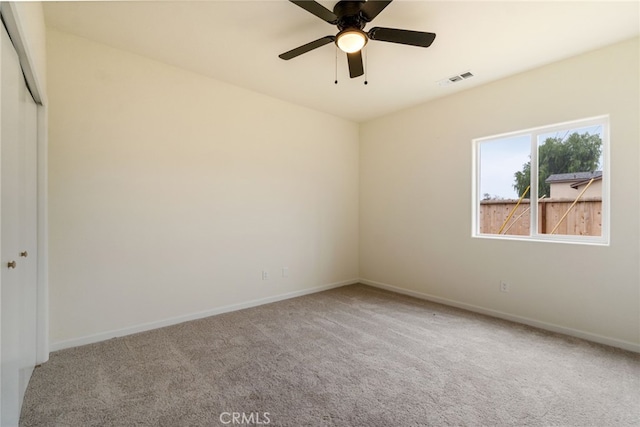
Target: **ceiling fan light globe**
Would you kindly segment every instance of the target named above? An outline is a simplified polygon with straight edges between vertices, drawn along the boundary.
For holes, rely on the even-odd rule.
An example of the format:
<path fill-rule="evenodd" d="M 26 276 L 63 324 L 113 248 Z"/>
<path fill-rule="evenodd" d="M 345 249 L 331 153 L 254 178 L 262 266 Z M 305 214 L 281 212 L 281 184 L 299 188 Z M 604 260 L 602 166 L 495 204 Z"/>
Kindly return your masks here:
<path fill-rule="evenodd" d="M 367 38 L 365 33 L 359 30 L 352 29 L 350 30 L 346 30 L 337 35 L 336 42 L 337 46 L 343 51 L 347 53 L 353 53 L 361 50 L 365 46 L 367 42 Z"/>

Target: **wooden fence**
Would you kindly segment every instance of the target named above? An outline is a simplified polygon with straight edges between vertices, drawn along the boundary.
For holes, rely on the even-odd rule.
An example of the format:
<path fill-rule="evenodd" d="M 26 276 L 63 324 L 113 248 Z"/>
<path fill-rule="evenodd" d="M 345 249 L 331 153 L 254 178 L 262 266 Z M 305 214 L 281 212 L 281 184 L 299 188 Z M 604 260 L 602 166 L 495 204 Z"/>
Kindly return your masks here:
<path fill-rule="evenodd" d="M 598 236 L 602 235 L 602 198 L 585 198 L 577 203 L 562 222 L 554 234 L 563 235 L 575 235 Z M 482 200 L 480 204 L 480 234 L 497 234 L 506 219 L 517 204 L 517 200 Z M 540 234 L 550 233 L 558 223 L 574 201 L 570 199 L 543 199 L 539 201 L 538 218 L 538 229 Z M 530 235 L 530 208 L 528 199 L 524 199 L 504 228 L 501 234 L 516 235 Z"/>

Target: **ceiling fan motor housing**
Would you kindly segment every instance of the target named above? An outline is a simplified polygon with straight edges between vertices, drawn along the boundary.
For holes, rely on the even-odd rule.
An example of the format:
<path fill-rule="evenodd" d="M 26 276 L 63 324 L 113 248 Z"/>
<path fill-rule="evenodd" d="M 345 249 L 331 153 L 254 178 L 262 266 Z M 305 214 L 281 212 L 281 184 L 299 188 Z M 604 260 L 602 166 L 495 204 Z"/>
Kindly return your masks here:
<path fill-rule="evenodd" d="M 333 12 L 338 18 L 337 22 L 335 23 L 341 31 L 346 29 L 355 28 L 362 30 L 368 21 L 362 12 L 362 7 L 366 1 L 340 0 L 334 7 Z"/>

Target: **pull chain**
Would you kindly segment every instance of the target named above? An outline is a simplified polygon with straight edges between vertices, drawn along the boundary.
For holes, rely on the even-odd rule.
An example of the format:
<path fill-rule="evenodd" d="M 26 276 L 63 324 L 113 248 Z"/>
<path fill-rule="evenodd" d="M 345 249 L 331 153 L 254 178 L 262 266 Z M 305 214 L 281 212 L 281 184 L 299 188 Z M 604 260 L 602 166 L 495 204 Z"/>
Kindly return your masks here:
<path fill-rule="evenodd" d="M 335 79 L 334 84 L 338 85 L 338 79 L 337 75 L 338 71 L 337 72 L 338 65 L 337 67 L 338 59 L 338 48 L 336 45 L 335 52 Z"/>
<path fill-rule="evenodd" d="M 364 85 L 367 85 L 368 83 L 367 77 L 368 67 L 368 48 L 364 48 L 363 50 L 365 58 L 365 63 L 364 70 L 365 76 Z"/>

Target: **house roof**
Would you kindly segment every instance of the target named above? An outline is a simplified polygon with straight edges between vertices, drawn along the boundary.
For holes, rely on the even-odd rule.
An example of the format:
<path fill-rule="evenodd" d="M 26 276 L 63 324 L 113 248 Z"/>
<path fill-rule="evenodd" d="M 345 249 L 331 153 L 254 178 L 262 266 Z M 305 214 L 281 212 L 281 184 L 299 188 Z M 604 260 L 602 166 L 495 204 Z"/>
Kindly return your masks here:
<path fill-rule="evenodd" d="M 565 182 L 576 183 L 580 183 L 594 179 L 602 179 L 602 171 L 596 171 L 592 172 L 581 172 L 558 174 L 553 174 L 548 177 L 545 181 L 547 183 L 560 183 Z"/>

